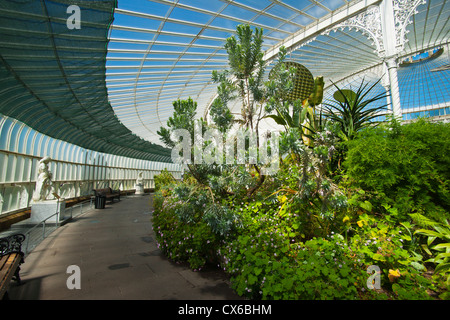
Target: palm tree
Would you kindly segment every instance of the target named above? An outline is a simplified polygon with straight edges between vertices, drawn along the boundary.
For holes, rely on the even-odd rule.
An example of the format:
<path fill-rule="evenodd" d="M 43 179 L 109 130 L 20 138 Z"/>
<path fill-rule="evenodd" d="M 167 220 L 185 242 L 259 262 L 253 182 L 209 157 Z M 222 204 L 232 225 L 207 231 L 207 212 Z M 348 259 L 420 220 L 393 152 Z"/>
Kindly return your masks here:
<path fill-rule="evenodd" d="M 358 131 L 373 124 L 371 120 L 379 116 L 379 111 L 386 109 L 387 103 L 371 107 L 369 105 L 375 102 L 384 99 L 386 102 L 387 93 L 385 92 L 380 93 L 371 98 L 366 98 L 367 96 L 380 81 L 381 79 L 377 81 L 367 89 L 369 83 L 364 83 L 364 79 L 356 92 L 348 89 L 341 89 L 333 83 L 333 84 L 337 89 L 333 96 L 335 100 L 331 103 L 327 102 L 323 103 L 324 109 L 324 116 L 330 120 L 339 123 L 345 140 L 352 140 Z"/>

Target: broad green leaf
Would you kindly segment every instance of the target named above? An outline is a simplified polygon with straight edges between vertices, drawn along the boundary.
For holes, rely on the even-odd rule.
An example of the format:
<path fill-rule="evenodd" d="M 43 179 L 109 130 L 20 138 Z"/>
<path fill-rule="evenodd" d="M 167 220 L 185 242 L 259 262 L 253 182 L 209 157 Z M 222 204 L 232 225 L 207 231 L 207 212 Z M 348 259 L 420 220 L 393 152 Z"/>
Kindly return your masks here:
<path fill-rule="evenodd" d="M 276 115 L 268 115 L 265 117 L 263 118 L 269 117 L 267 118 L 272 118 L 277 124 L 282 125 L 286 125 L 286 121 L 283 118 L 283 117 Z"/>
<path fill-rule="evenodd" d="M 435 270 L 436 274 L 438 272 L 445 272 L 450 270 L 450 262 L 446 262 L 448 263 L 442 263 L 437 266 Z"/>
<path fill-rule="evenodd" d="M 433 247 L 433 249 L 437 250 L 446 249 L 450 249 L 450 243 L 443 243 L 439 244 Z"/>
<path fill-rule="evenodd" d="M 367 200 L 362 203 L 360 203 L 360 207 L 369 212 L 373 211 L 372 210 L 372 204 L 368 201 Z"/>
<path fill-rule="evenodd" d="M 402 238 L 408 241 L 411 241 L 411 237 L 408 235 L 403 235 Z"/>
<path fill-rule="evenodd" d="M 420 234 L 427 236 L 436 237 L 440 237 L 441 235 L 440 233 L 430 230 L 424 229 L 420 229 L 414 232 Z"/>
<path fill-rule="evenodd" d="M 256 283 L 257 279 L 257 277 L 251 274 L 250 274 L 248 278 L 248 281 L 249 285 L 252 285 Z"/>
<path fill-rule="evenodd" d="M 432 243 L 436 238 L 437 237 L 428 237 L 427 241 L 427 245 L 430 246 Z"/>
<path fill-rule="evenodd" d="M 379 261 L 386 261 L 386 259 L 383 255 L 379 254 L 374 254 L 372 257 L 372 259 Z"/>
<path fill-rule="evenodd" d="M 421 271 L 427 272 L 425 271 L 427 271 L 426 267 L 422 264 L 417 262 L 411 262 L 411 266 L 413 266 L 416 270 Z"/>
<path fill-rule="evenodd" d="M 333 94 L 333 98 L 338 101 L 345 104 L 346 100 L 350 102 L 355 100 L 356 96 L 356 94 L 354 91 L 347 89 L 340 89 Z"/>
<path fill-rule="evenodd" d="M 421 245 L 425 252 L 431 256 L 432 254 L 427 245 L 423 244 L 424 245 Z"/>
<path fill-rule="evenodd" d="M 450 253 L 441 253 L 437 255 L 435 259 L 438 260 L 448 258 L 450 258 Z"/>

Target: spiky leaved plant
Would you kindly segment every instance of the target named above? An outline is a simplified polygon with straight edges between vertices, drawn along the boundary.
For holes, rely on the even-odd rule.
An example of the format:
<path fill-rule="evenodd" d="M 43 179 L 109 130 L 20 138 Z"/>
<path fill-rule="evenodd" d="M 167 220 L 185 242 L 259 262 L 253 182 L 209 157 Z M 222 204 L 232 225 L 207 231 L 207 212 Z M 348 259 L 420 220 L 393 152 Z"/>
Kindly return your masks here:
<path fill-rule="evenodd" d="M 381 78 L 369 87 L 369 82 L 365 83 L 364 79 L 356 92 L 348 89 L 341 89 L 334 82 L 333 84 L 337 90 L 334 95 L 334 101 L 330 102 L 324 102 L 324 116 L 330 120 L 339 123 L 343 136 L 341 137 L 345 140 L 352 140 L 358 131 L 366 127 L 374 124 L 373 119 L 379 116 L 379 111 L 385 110 L 387 106 L 386 102 L 382 102 L 374 106 L 371 105 L 383 99 L 386 101 L 387 94 L 386 92 L 382 92 L 368 99 L 369 94 L 381 80 Z"/>

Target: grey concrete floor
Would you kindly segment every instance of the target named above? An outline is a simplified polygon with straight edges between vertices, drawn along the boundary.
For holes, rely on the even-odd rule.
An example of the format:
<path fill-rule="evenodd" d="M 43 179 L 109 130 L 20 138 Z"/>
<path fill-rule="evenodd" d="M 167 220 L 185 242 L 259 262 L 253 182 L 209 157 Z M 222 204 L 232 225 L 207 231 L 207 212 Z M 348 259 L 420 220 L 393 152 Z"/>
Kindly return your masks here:
<path fill-rule="evenodd" d="M 100 299 L 105 300 L 140 300 L 144 299 L 159 300 L 184 299 L 189 300 L 209 300 L 242 299 L 230 289 L 226 275 L 216 268 L 207 268 L 199 272 L 192 271 L 187 266 L 177 265 L 165 258 L 157 247 L 151 223 L 151 194 L 143 196 L 129 196 L 116 203 L 107 202 L 105 209 L 95 209 L 75 218 L 55 231 L 28 254 L 21 268 L 22 285 L 11 284 L 9 294 L 10 300 L 51 300 L 55 299 L 84 300 Z M 69 289 L 66 282 L 73 283 L 74 273 L 68 271 L 68 266 L 79 266 L 80 289 Z"/>

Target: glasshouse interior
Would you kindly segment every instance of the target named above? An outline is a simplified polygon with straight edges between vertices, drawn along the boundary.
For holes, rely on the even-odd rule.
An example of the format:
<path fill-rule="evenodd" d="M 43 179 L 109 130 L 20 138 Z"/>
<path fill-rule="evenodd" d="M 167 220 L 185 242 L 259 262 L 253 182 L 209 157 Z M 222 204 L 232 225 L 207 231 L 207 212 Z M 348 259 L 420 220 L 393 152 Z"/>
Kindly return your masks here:
<path fill-rule="evenodd" d="M 450 300 L 450 1 L 435 0 L 1 0 L 0 13 L 0 299 L 23 300 L 82 299 L 203 300 Z"/>

